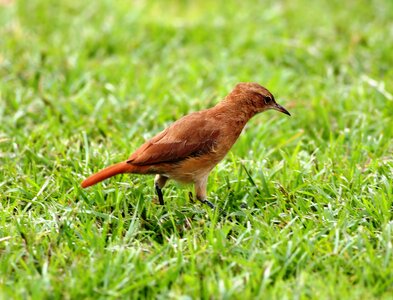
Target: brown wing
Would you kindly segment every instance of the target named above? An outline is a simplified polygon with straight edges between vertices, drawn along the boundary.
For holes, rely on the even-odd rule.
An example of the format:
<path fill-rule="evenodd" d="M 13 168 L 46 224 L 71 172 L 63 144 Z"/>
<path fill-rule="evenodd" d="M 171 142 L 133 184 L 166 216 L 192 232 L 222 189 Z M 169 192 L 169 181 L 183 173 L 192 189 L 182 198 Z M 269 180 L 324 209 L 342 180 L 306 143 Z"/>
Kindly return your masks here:
<path fill-rule="evenodd" d="M 169 127 L 145 143 L 130 156 L 127 162 L 136 165 L 146 165 L 170 162 L 174 162 L 182 160 L 188 157 L 197 156 L 212 150 L 220 133 L 218 128 L 215 128 L 215 122 L 202 112 L 198 112 L 186 116 L 178 120 Z"/>

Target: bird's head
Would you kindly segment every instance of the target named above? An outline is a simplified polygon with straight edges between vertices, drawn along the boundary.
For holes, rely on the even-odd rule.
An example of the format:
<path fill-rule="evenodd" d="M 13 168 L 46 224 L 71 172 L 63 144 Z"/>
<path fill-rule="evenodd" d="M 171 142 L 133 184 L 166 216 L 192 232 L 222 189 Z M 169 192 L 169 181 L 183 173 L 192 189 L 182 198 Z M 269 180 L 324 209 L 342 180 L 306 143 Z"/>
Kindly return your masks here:
<path fill-rule="evenodd" d="M 276 102 L 274 96 L 265 88 L 257 83 L 250 82 L 246 82 L 237 84 L 229 96 L 236 101 L 242 101 L 246 105 L 251 108 L 257 113 L 272 109 L 279 111 L 290 116 L 290 113 L 283 107 Z"/>

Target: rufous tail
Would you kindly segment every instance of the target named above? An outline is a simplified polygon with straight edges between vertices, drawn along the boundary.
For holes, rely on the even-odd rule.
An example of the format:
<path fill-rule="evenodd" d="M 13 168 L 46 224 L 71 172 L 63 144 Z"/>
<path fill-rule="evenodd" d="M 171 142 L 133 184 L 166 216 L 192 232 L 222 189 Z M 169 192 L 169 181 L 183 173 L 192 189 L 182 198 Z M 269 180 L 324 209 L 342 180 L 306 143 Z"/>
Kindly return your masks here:
<path fill-rule="evenodd" d="M 88 187 L 104 180 L 113 176 L 124 173 L 131 173 L 134 168 L 135 167 L 131 165 L 126 162 L 121 162 L 116 164 L 115 164 L 104 169 L 92 175 L 86 179 L 81 183 L 81 187 L 84 188 Z"/>

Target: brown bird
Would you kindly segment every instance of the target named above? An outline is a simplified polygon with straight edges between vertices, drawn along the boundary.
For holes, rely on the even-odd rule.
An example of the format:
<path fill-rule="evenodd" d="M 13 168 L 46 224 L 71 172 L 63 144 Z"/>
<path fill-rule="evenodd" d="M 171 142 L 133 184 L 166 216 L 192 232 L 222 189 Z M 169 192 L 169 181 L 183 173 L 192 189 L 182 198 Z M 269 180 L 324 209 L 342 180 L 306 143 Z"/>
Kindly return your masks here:
<path fill-rule="evenodd" d="M 256 83 L 239 83 L 222 101 L 212 108 L 189 114 L 176 121 L 169 127 L 145 143 L 132 154 L 127 160 L 108 167 L 89 177 L 80 185 L 85 188 L 118 174 L 128 173 L 141 174 L 155 174 L 155 188 L 161 205 L 164 205 L 162 190 L 169 178 L 182 183 L 194 183 L 197 200 L 214 208 L 213 204 L 207 200 L 207 180 L 210 172 L 225 156 L 236 141 L 247 122 L 258 113 L 271 109 L 290 115 L 288 111 L 276 102 L 273 96 L 267 89 Z"/>

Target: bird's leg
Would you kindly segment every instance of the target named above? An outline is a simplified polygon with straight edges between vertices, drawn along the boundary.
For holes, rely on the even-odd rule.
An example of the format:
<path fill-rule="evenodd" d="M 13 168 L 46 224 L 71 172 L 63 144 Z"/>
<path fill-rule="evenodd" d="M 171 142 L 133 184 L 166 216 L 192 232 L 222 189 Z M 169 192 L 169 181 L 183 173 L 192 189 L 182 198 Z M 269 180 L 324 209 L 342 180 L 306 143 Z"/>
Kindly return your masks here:
<path fill-rule="evenodd" d="M 203 203 L 208 205 L 209 207 L 213 209 L 215 208 L 214 204 L 207 200 L 206 185 L 207 187 L 207 176 L 195 182 L 195 184 L 196 198 Z"/>
<path fill-rule="evenodd" d="M 165 204 L 164 201 L 162 191 L 158 186 L 159 185 L 155 185 L 156 193 L 157 193 L 160 205 L 164 205 Z"/>
<path fill-rule="evenodd" d="M 155 187 L 156 192 L 159 200 L 160 205 L 165 205 L 163 197 L 162 189 L 165 185 L 168 179 L 168 177 L 158 174 L 157 174 L 154 181 Z"/>
<path fill-rule="evenodd" d="M 190 191 L 188 195 L 189 197 L 190 202 L 193 203 L 194 203 L 194 198 L 192 192 Z"/>

